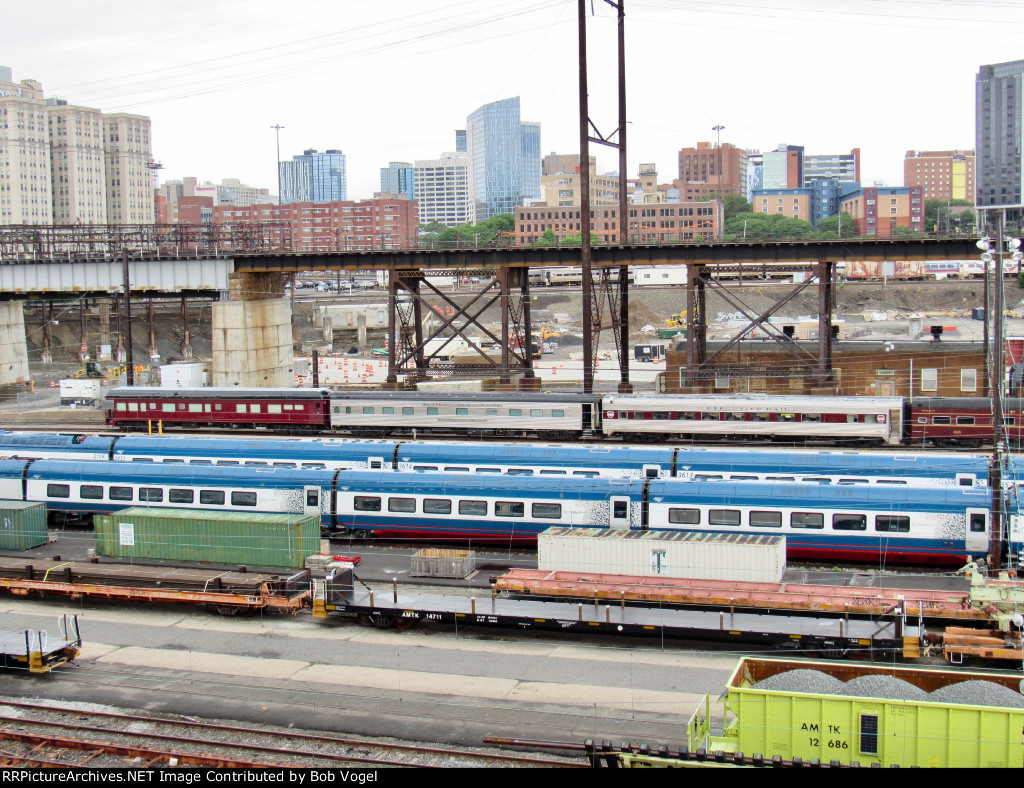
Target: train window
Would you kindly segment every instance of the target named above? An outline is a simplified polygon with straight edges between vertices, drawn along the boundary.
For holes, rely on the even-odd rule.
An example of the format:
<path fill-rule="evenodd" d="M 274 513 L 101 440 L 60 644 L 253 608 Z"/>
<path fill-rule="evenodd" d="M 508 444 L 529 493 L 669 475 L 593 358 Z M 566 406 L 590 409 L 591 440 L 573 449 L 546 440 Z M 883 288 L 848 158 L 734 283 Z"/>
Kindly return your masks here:
<path fill-rule="evenodd" d="M 531 517 L 541 519 L 560 519 L 562 507 L 558 504 L 534 503 L 531 508 Z"/>
<path fill-rule="evenodd" d="M 729 478 L 731 480 L 757 480 L 759 477 L 752 475 L 730 475 Z"/>
<path fill-rule="evenodd" d="M 402 407 L 402 415 L 414 415 L 415 411 L 414 407 Z"/>
<path fill-rule="evenodd" d="M 495 501 L 495 516 L 502 517 L 525 517 L 525 505 L 523 502 Z"/>
<path fill-rule="evenodd" d="M 268 404 L 266 413 L 271 414 L 283 414 L 283 409 L 280 404 Z"/>
<path fill-rule="evenodd" d="M 161 461 L 164 463 L 177 464 L 184 464 L 186 460 L 175 458 L 165 458 Z"/>
<path fill-rule="evenodd" d="M 540 471 L 540 475 L 567 475 L 567 471 L 563 470 L 547 469 L 543 469 Z"/>
<path fill-rule="evenodd" d="M 866 530 L 866 516 L 859 514 L 833 514 L 832 530 L 858 531 L 862 531 Z"/>
<path fill-rule="evenodd" d="M 320 491 L 316 489 L 309 489 L 306 493 L 306 507 L 319 507 L 320 503 Z"/>
<path fill-rule="evenodd" d="M 243 464 L 247 467 L 267 467 L 268 463 L 264 461 L 247 461 Z"/>
<path fill-rule="evenodd" d="M 753 413 L 749 415 L 751 421 L 761 422 L 765 422 L 769 421 L 769 414 L 765 413 Z"/>
<path fill-rule="evenodd" d="M 828 478 L 824 477 L 803 477 L 800 481 L 806 482 L 822 484 L 828 484 L 832 481 Z"/>
<path fill-rule="evenodd" d="M 522 409 L 511 409 L 510 407 L 508 414 L 511 417 L 522 417 Z"/>
<path fill-rule="evenodd" d="M 247 409 L 247 408 L 245 404 L 236 404 L 236 413 L 246 413 Z"/>
<path fill-rule="evenodd" d="M 699 509 L 691 508 L 669 508 L 669 522 L 673 524 L 682 524 L 693 525 L 700 524 L 701 520 L 701 513 Z"/>
<path fill-rule="evenodd" d="M 223 505 L 225 502 L 225 494 L 223 491 L 211 490 L 200 490 L 200 504 L 205 505 Z"/>
<path fill-rule="evenodd" d="M 149 462 L 150 463 L 156 461 L 152 458 L 147 458 L 137 457 L 132 459 L 132 462 L 139 463 Z"/>
<path fill-rule="evenodd" d="M 909 516 L 877 515 L 875 518 L 875 531 L 880 532 L 898 532 L 905 533 L 910 531 L 910 520 Z"/>
<path fill-rule="evenodd" d="M 863 484 L 869 483 L 867 479 L 861 479 L 848 478 L 844 479 L 840 479 L 838 483 L 846 485 Z"/>
<path fill-rule="evenodd" d="M 765 480 L 774 481 L 795 481 L 795 477 L 781 476 L 767 476 Z"/>
<path fill-rule="evenodd" d="M 793 512 L 791 515 L 790 526 L 794 528 L 815 529 L 823 529 L 823 514 L 815 512 Z"/>
<path fill-rule="evenodd" d="M 130 501 L 134 499 L 134 492 L 133 488 L 124 486 L 111 486 L 108 491 L 108 495 L 111 500 Z"/>
<path fill-rule="evenodd" d="M 131 412 L 138 412 L 139 409 L 138 404 L 133 402 L 134 403 L 128 403 L 128 411 Z"/>
<path fill-rule="evenodd" d="M 455 410 L 455 415 L 460 416 L 469 416 L 469 409 L 465 407 L 457 407 Z"/>
<path fill-rule="evenodd" d="M 257 506 L 257 493 L 253 492 L 231 492 L 231 506 Z"/>
<path fill-rule="evenodd" d="M 326 465 L 323 463 L 302 463 L 300 468 L 307 469 L 326 469 Z"/>
<path fill-rule="evenodd" d="M 289 404 L 284 404 L 283 406 L 283 410 L 287 412 L 288 411 L 292 411 L 293 409 L 293 405 Z"/>
<path fill-rule="evenodd" d="M 224 406 L 220 403 L 215 403 L 214 409 L 217 411 L 222 411 Z"/>
<path fill-rule="evenodd" d="M 629 517 L 628 501 L 620 500 L 616 500 L 612 502 L 612 517 L 616 519 L 625 519 Z"/>
<path fill-rule="evenodd" d="M 1013 426 L 1015 423 L 1015 418 L 1008 416 L 1004 416 L 1003 421 L 1004 426 Z"/>
<path fill-rule="evenodd" d="M 694 414 L 691 412 L 679 412 L 677 420 L 691 421 L 694 420 Z"/>
<path fill-rule="evenodd" d="M 416 513 L 416 501 L 414 498 L 394 497 L 390 497 L 388 503 L 388 512 L 411 513 Z"/>
<path fill-rule="evenodd" d="M 956 419 L 956 425 L 962 425 L 967 426 L 975 424 L 975 418 L 972 416 L 958 416 Z"/>
<path fill-rule="evenodd" d="M 47 484 L 47 496 L 53 498 L 70 498 L 70 485 L 66 484 Z"/>
<path fill-rule="evenodd" d="M 699 473 L 695 474 L 695 478 L 706 480 L 722 480 L 724 477 L 721 475 L 709 474 L 705 474 Z"/>
<path fill-rule="evenodd" d="M 181 503 L 192 504 L 194 501 L 194 490 L 188 489 L 179 489 L 173 488 L 168 491 L 168 501 L 171 503 Z"/>
<path fill-rule="evenodd" d="M 489 416 L 497 416 L 498 414 L 498 410 L 493 408 L 489 408 L 491 409 L 486 409 L 486 415 Z"/>
<path fill-rule="evenodd" d="M 530 469 L 516 468 L 509 468 L 506 473 L 510 475 L 530 476 L 534 475 L 534 471 Z"/>
<path fill-rule="evenodd" d="M 589 478 L 597 478 L 600 474 L 596 471 L 573 471 L 573 476 L 579 476 Z"/>
<path fill-rule="evenodd" d="M 898 485 L 906 485 L 909 483 L 905 480 L 899 479 L 880 479 L 876 482 L 879 484 Z"/>
<path fill-rule="evenodd" d="M 486 501 L 476 500 L 463 500 L 459 502 L 459 514 L 463 515 L 486 516 L 488 511 L 488 506 Z"/>
<path fill-rule="evenodd" d="M 188 412 L 193 413 L 202 413 L 202 403 L 188 403 Z"/>
<path fill-rule="evenodd" d="M 564 410 L 559 409 L 555 409 L 551 411 L 551 416 L 554 418 L 564 418 L 565 414 Z"/>
<path fill-rule="evenodd" d="M 802 415 L 801 420 L 804 422 L 808 422 L 817 423 L 822 421 L 822 418 L 820 414 L 806 414 L 806 413 Z"/>
<path fill-rule="evenodd" d="M 162 488 L 140 487 L 138 493 L 139 500 L 143 502 L 162 502 L 164 499 L 164 492 Z"/>
<path fill-rule="evenodd" d="M 470 471 L 469 467 L 459 466 L 445 466 L 444 469 L 445 472 L 468 472 Z"/>
<path fill-rule="evenodd" d="M 257 404 L 252 404 L 249 409 L 250 413 L 260 413 L 261 411 L 261 406 Z"/>
<path fill-rule="evenodd" d="M 970 531 L 973 533 L 984 533 L 986 529 L 986 517 L 985 513 L 970 513 Z"/>
<path fill-rule="evenodd" d="M 241 462 L 232 460 L 218 460 L 216 464 L 219 466 L 239 466 Z"/>
<path fill-rule="evenodd" d="M 450 514 L 452 510 L 452 504 L 450 500 L 446 499 L 423 499 L 423 513 L 428 514 Z"/>
<path fill-rule="evenodd" d="M 85 499 L 103 499 L 103 488 L 99 485 L 80 485 L 80 498 Z"/>
<path fill-rule="evenodd" d="M 709 509 L 709 525 L 728 526 L 737 526 L 741 524 L 740 510 L 717 509 Z"/>
<path fill-rule="evenodd" d="M 436 407 L 428 407 L 426 410 L 427 415 L 439 415 L 438 408 Z"/>
<path fill-rule="evenodd" d="M 375 413 L 375 408 L 371 406 L 363 406 L 362 409 L 362 414 L 367 415 L 371 415 Z"/>
<path fill-rule="evenodd" d="M 917 423 L 920 424 L 927 424 L 928 422 L 928 418 L 926 417 L 920 417 L 920 415 L 917 419 Z"/>
<path fill-rule="evenodd" d="M 414 471 L 438 471 L 438 466 L 417 465 L 412 467 Z"/>
<path fill-rule="evenodd" d="M 741 412 L 730 412 L 726 414 L 726 421 L 744 421 L 744 414 Z"/>
<path fill-rule="evenodd" d="M 274 462 L 272 467 L 285 468 L 297 468 L 297 464 L 293 462 Z"/>
<path fill-rule="evenodd" d="M 530 409 L 530 417 L 543 417 L 544 413 L 543 409 Z"/>
<path fill-rule="evenodd" d="M 393 415 L 395 412 L 394 408 L 389 406 L 385 406 L 387 407 L 382 407 L 382 414 L 387 415 Z"/>
<path fill-rule="evenodd" d="M 485 467 L 477 467 L 475 472 L 482 473 L 501 473 L 501 468 Z"/>
<path fill-rule="evenodd" d="M 860 419 L 858 415 L 852 414 L 848 414 L 846 418 L 847 418 L 847 423 L 858 423 Z"/>
<path fill-rule="evenodd" d="M 381 511 L 381 497 L 359 496 L 355 496 L 353 505 L 354 511 Z"/>
<path fill-rule="evenodd" d="M 701 420 L 712 420 L 719 421 L 720 413 L 710 412 L 702 412 L 700 415 Z"/>
<path fill-rule="evenodd" d="M 951 424 L 951 418 L 948 416 L 934 416 L 932 422 L 933 424 L 940 425 L 947 425 Z"/>
<path fill-rule="evenodd" d="M 795 414 L 789 413 L 781 413 L 777 415 L 777 420 L 784 422 L 793 422 L 797 420 Z"/>
<path fill-rule="evenodd" d="M 781 527 L 782 523 L 782 516 L 781 512 L 773 511 L 753 510 L 749 512 L 748 523 L 751 527 L 773 527 L 771 528 Z"/>
<path fill-rule="evenodd" d="M 671 420 L 671 413 L 663 411 L 655 411 L 653 414 L 654 420 Z"/>
<path fill-rule="evenodd" d="M 122 402 L 117 402 L 115 405 L 115 410 L 124 412 L 127 408 L 126 407 L 126 403 Z"/>

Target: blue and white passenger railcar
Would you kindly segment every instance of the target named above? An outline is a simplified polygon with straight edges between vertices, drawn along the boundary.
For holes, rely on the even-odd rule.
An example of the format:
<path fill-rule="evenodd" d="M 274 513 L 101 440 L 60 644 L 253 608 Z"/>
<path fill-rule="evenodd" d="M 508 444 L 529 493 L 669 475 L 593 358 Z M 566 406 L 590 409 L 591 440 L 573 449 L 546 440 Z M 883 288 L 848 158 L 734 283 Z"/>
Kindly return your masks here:
<path fill-rule="evenodd" d="M 787 539 L 787 554 L 791 557 L 880 562 L 960 564 L 988 553 L 991 524 L 991 490 L 955 487 L 936 489 L 913 487 L 840 486 L 713 482 L 687 484 L 669 479 L 650 483 L 646 528 L 784 535 Z"/>
<path fill-rule="evenodd" d="M 132 506 L 164 507 L 186 509 L 272 513 L 319 514 L 326 528 L 332 526 L 330 490 L 334 472 L 272 468 L 189 467 L 171 464 L 130 464 L 99 461 L 28 460 L 4 462 L 22 465 L 23 480 L 16 491 L 19 499 L 46 503 L 49 510 L 74 518 L 86 519 L 96 514 L 105 514 Z M 4 478 L 5 490 L 11 491 L 10 478 Z"/>
<path fill-rule="evenodd" d="M 89 436 L 77 434 L 49 433 L 19 433 L 7 431 L 0 431 L 0 456 L 9 457 L 55 459 L 110 460 L 112 447 L 119 438 L 107 436 Z"/>

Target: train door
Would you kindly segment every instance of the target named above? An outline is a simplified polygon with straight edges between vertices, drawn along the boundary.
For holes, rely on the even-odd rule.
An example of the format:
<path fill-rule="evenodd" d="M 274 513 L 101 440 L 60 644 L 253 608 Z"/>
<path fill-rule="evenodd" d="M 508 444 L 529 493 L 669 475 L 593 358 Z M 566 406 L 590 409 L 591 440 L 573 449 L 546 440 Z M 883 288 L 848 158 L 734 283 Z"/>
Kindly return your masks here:
<path fill-rule="evenodd" d="M 314 515 L 318 517 L 322 515 L 321 497 L 321 489 L 317 486 L 305 486 L 303 492 L 303 514 L 308 515 Z"/>
<path fill-rule="evenodd" d="M 631 524 L 631 519 L 630 515 L 631 507 L 631 501 L 629 497 L 623 496 L 612 496 L 609 500 L 610 504 L 609 515 L 609 527 L 615 529 L 629 529 Z"/>
<path fill-rule="evenodd" d="M 967 529 L 965 546 L 968 554 L 981 556 L 987 554 L 990 546 L 989 541 L 989 510 L 980 508 L 968 508 L 966 512 L 967 522 Z"/>

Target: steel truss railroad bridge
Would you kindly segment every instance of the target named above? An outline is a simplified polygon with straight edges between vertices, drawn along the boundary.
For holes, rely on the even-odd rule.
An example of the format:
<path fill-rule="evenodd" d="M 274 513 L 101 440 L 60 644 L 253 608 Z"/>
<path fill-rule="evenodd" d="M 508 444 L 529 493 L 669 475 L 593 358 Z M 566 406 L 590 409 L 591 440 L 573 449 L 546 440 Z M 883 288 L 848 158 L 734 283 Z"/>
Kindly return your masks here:
<path fill-rule="evenodd" d="M 25 239 L 0 238 L 0 266 L 26 264 L 98 268 L 103 276 L 82 275 L 84 282 L 108 281 L 107 291 L 84 285 L 17 288 L 19 297 L 54 299 L 64 292 L 73 297 L 123 292 L 123 284 L 109 277 L 110 262 L 120 259 L 128 263 L 194 263 L 198 260 L 229 260 L 234 273 L 255 278 L 259 284 L 243 290 L 282 294 L 284 283 L 304 271 L 352 272 L 369 269 L 388 271 L 389 336 L 397 341 L 389 354 L 388 386 L 397 387 L 400 373 L 416 380 L 456 373 L 452 366 L 431 364 L 425 349 L 429 341 L 445 333 L 462 339 L 481 356 L 478 365 L 459 365 L 459 373 L 493 376 L 506 383 L 519 376 L 527 388 L 534 377 L 530 347 L 531 329 L 529 273 L 531 268 L 581 267 L 581 249 L 564 247 L 294 253 L 268 251 L 265 236 L 205 236 L 197 229 L 186 236 L 159 232 L 119 232 L 82 235 L 81 228 L 52 227 L 26 246 Z M 600 331 L 612 331 L 620 372 L 619 393 L 630 393 L 628 343 L 628 266 L 686 265 L 686 352 L 688 381 L 692 384 L 715 375 L 715 361 L 751 331 L 761 331 L 795 357 L 795 365 L 825 383 L 831 378 L 835 263 L 858 260 L 952 260 L 977 256 L 976 239 L 962 237 L 939 239 L 867 240 L 753 243 L 594 246 L 591 251 L 592 282 L 583 286 L 585 321 L 591 332 L 584 344 L 584 391 L 592 392 Z M 814 285 L 818 290 L 819 335 L 817 356 L 785 338 L 767 324 L 770 318 L 796 295 Z M 750 322 L 724 347 L 708 357 L 706 300 L 708 291 L 715 291 Z M 740 285 L 803 269 L 805 277 L 764 312 L 745 304 Z M 467 276 L 477 273 L 494 278 L 461 304 L 429 282 L 427 276 Z M 152 295 L 181 295 L 195 286 L 139 279 L 148 269 L 143 265 L 131 277 L 131 288 Z M 502 320 L 497 334 L 478 321 L 486 310 L 497 304 Z M 478 336 L 501 347 L 500 362 L 493 359 L 468 336 Z M 423 329 L 424 313 L 440 319 L 429 335 Z M 206 286 L 226 292 L 224 284 Z M 433 308 L 440 301 L 444 315 Z"/>

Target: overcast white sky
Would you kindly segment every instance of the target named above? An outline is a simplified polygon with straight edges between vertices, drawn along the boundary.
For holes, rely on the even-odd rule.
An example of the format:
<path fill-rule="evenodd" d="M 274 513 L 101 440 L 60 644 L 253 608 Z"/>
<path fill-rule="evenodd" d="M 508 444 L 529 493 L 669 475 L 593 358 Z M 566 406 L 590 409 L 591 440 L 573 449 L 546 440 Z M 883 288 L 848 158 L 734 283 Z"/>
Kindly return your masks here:
<path fill-rule="evenodd" d="M 349 198 L 363 200 L 379 189 L 379 170 L 390 162 L 430 158 L 454 148 L 454 129 L 464 128 L 466 116 L 484 103 L 520 95 L 523 119 L 542 123 L 542 152 L 578 152 L 576 0 L 386 0 L 41 0 L 7 4 L 0 25 L 0 64 L 12 67 L 15 80 L 40 80 L 47 95 L 103 110 L 139 113 L 152 117 L 154 158 L 163 165 L 161 181 L 191 175 L 216 182 L 228 176 L 276 191 L 274 124 L 280 124 L 281 157 L 286 160 L 308 148 L 340 148 L 347 156 Z M 1024 1 L 1010 0 L 626 0 L 629 174 L 642 162 L 656 162 L 662 183 L 677 177 L 677 150 L 714 137 L 713 125 L 724 124 L 721 141 L 765 151 L 782 143 L 804 145 L 808 154 L 842 153 L 861 147 L 863 181 L 902 185 L 902 160 L 907 149 L 974 148 L 974 78 L 979 65 L 1024 59 Z M 606 134 L 616 121 L 614 8 L 596 0 L 588 28 L 592 117 Z M 596 147 L 600 170 L 617 169 L 616 152 Z"/>

